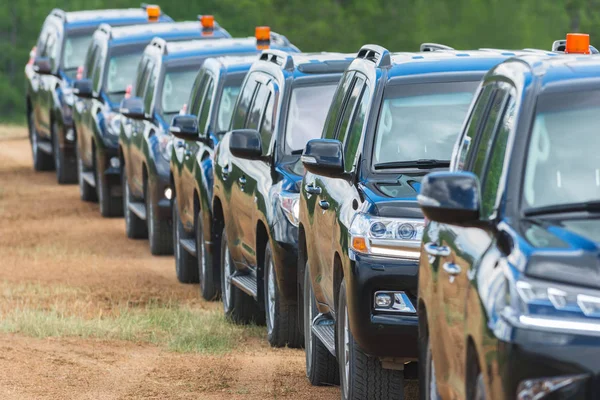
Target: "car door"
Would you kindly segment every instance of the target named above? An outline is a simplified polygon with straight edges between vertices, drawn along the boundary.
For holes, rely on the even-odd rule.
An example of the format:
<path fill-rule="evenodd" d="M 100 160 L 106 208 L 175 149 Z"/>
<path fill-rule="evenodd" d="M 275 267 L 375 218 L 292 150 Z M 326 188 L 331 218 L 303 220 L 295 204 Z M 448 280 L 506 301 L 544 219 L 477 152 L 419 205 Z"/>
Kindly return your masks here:
<path fill-rule="evenodd" d="M 251 266 L 256 266 L 257 262 L 256 235 L 256 222 L 257 210 L 259 200 L 264 208 L 265 199 L 261 196 L 268 191 L 267 187 L 272 183 L 270 163 L 264 160 L 251 160 L 232 157 L 232 165 L 234 173 L 238 175 L 235 183 L 239 197 L 233 208 L 238 224 L 238 230 L 240 242 L 240 251 L 246 263 Z M 259 83 L 246 123 L 246 129 L 258 130 L 261 134 L 264 157 L 270 155 L 270 145 L 273 132 L 274 92 L 273 85 L 269 85 L 271 78 L 263 74 L 257 74 L 256 78 Z M 268 120 L 263 128 L 263 119 Z"/>
<path fill-rule="evenodd" d="M 355 189 L 351 183 L 344 179 L 320 177 L 322 184 L 315 214 L 315 223 L 318 228 L 314 231 L 320 260 L 319 264 L 322 290 L 327 302 L 335 310 L 334 275 L 334 261 L 335 249 L 339 247 L 340 234 L 338 217 L 343 208 L 344 202 L 350 199 L 350 205 L 354 196 Z M 336 138 L 343 143 L 349 130 L 352 118 L 365 85 L 365 76 L 356 72 L 351 89 L 337 128 Z"/>
<path fill-rule="evenodd" d="M 53 100 L 54 89 L 57 83 L 57 77 L 53 75 L 39 75 L 40 84 L 38 94 L 38 134 L 42 137 L 50 139 L 50 124 Z M 58 28 L 54 25 L 49 25 L 47 36 L 42 55 L 44 57 L 48 57 L 53 71 L 58 71 L 58 53 L 60 48 Z"/>
<path fill-rule="evenodd" d="M 43 108 L 43 98 L 41 95 L 43 92 L 43 87 L 44 83 L 43 76 L 34 71 L 31 76 L 31 101 L 33 117 L 33 122 L 37 132 L 40 132 L 41 126 L 41 120 L 40 120 Z M 36 46 L 36 57 L 43 57 L 46 53 L 45 49 L 52 26 L 50 22 L 46 22 L 43 27 Z"/>
<path fill-rule="evenodd" d="M 99 99 L 80 99 L 80 104 L 82 108 L 81 113 L 81 124 L 83 131 L 78 133 L 80 155 L 86 167 L 92 167 L 93 163 L 92 156 L 92 147 L 94 134 L 97 128 L 96 123 L 96 114 L 99 110 L 98 105 Z M 86 78 L 91 80 L 93 87 L 97 87 L 94 83 L 98 82 L 102 67 L 102 54 L 103 52 L 101 43 L 97 42 L 93 44 L 92 53 L 89 63 L 85 68 L 85 74 Z"/>
<path fill-rule="evenodd" d="M 90 126 L 92 130 L 93 136 L 97 140 L 102 136 L 103 132 L 101 125 L 100 115 L 104 110 L 105 106 L 104 99 L 101 95 L 101 91 L 108 49 L 108 46 L 106 42 L 100 42 L 98 48 L 97 56 L 95 60 L 95 66 L 91 77 L 92 85 L 95 95 L 91 100 L 89 113 L 90 121 Z M 90 147 L 89 157 L 90 157 L 89 161 L 92 165 L 96 161 L 92 159 L 93 155 Z M 95 143 L 96 147 L 101 146 L 101 143 Z"/>
<path fill-rule="evenodd" d="M 323 252 L 331 253 L 331 242 L 325 244 L 321 240 L 321 236 L 323 228 L 320 224 L 323 211 L 319 205 L 324 184 L 324 177 L 307 172 L 304 181 L 304 186 L 302 189 L 306 204 L 306 210 L 308 214 L 308 225 L 304 227 L 305 231 L 306 243 L 308 251 L 306 255 L 310 269 L 310 273 L 316 298 L 320 302 L 326 302 L 322 288 L 323 279 L 322 256 Z M 351 93 L 351 89 L 355 72 L 350 70 L 343 77 L 334 96 L 324 128 L 322 137 L 328 139 L 334 139 L 337 134 L 337 129 L 345 106 Z"/>

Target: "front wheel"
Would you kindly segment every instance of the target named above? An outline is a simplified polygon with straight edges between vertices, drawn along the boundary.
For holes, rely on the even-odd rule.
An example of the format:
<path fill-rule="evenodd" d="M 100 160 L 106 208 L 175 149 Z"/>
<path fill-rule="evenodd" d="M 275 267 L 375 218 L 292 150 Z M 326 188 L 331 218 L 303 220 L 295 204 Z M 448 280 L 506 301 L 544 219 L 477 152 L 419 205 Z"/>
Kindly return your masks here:
<path fill-rule="evenodd" d="M 431 348 L 431 344 L 429 340 L 428 331 L 426 328 L 420 330 L 419 335 L 419 341 L 420 361 L 419 365 L 420 369 L 419 390 L 421 400 L 439 400 L 441 399 L 438 393 L 436 376 L 434 362 Z"/>
<path fill-rule="evenodd" d="M 220 283 L 216 271 L 213 258 L 213 254 L 208 250 L 204 240 L 204 232 L 202 219 L 203 217 L 201 209 L 197 214 L 196 225 L 196 233 L 195 237 L 196 241 L 196 245 L 198 269 L 201 296 L 206 300 L 211 301 L 217 299 L 220 293 Z"/>
<path fill-rule="evenodd" d="M 96 193 L 95 188 L 87 183 L 83 177 L 84 169 L 83 161 L 80 152 L 78 144 L 76 147 L 76 156 L 77 168 L 79 187 L 80 196 L 81 200 L 91 202 L 97 201 L 97 197 Z"/>
<path fill-rule="evenodd" d="M 395 399 L 404 400 L 404 376 L 403 371 L 384 369 L 379 360 L 364 353 L 355 341 L 350 328 L 347 303 L 345 280 L 342 280 L 339 291 L 337 326 L 337 348 L 342 396 L 342 400 L 353 400 L 370 399 L 374 400 Z"/>
<path fill-rule="evenodd" d="M 94 166 L 96 189 L 101 215 L 104 217 L 118 217 L 123 215 L 123 204 L 121 198 L 113 196 L 111 193 L 111 185 L 101 169 L 101 155 L 96 151 L 95 154 L 96 157 Z"/>
<path fill-rule="evenodd" d="M 32 151 L 33 165 L 35 171 L 49 171 L 54 168 L 53 161 L 51 156 L 39 150 L 38 144 L 40 139 L 35 127 L 34 121 L 32 112 L 29 116 L 29 130 L 30 142 Z"/>
<path fill-rule="evenodd" d="M 159 216 L 157 211 L 158 205 L 152 199 L 151 193 L 153 192 L 150 181 L 149 180 L 145 186 L 145 197 L 147 221 L 149 243 L 150 249 L 152 255 L 168 255 L 173 254 L 173 242 L 171 234 L 172 230 L 171 226 L 168 220 L 162 219 Z"/>
<path fill-rule="evenodd" d="M 72 160 L 66 157 L 64 149 L 61 149 L 59 137 L 58 135 L 59 129 L 56 123 L 52 123 L 52 133 L 53 147 L 54 159 L 57 181 L 60 184 L 68 184 L 77 182 L 77 169 Z"/>
<path fill-rule="evenodd" d="M 177 204 L 177 198 L 174 196 L 172 200 L 172 241 L 174 249 L 177 280 L 182 283 L 198 283 L 198 270 L 196 266 L 196 261 L 192 255 L 182 246 L 181 241 L 184 237 L 185 233 L 183 225 L 181 221 Z"/>
<path fill-rule="evenodd" d="M 130 203 L 133 197 L 130 191 L 126 173 L 123 166 L 122 177 L 122 181 L 123 205 L 126 228 L 126 234 L 129 239 L 140 239 L 147 238 L 148 235 L 146 222 L 133 213 L 130 208 Z"/>

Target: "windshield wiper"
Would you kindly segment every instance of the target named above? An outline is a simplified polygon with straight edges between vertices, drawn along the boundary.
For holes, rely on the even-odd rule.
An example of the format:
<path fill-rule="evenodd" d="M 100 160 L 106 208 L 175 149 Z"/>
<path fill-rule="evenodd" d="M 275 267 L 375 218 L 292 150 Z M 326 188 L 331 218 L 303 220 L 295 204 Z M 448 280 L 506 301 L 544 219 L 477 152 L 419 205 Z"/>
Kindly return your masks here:
<path fill-rule="evenodd" d="M 534 216 L 548 214 L 553 214 L 569 212 L 579 212 L 583 211 L 590 212 L 600 212 L 600 201 L 588 201 L 590 202 L 571 203 L 529 208 L 524 211 L 525 216 Z"/>
<path fill-rule="evenodd" d="M 447 168 L 450 164 L 449 160 L 423 159 L 407 161 L 400 161 L 380 163 L 374 165 L 374 169 L 384 169 L 407 168 L 417 168 L 421 169 L 440 168 Z"/>

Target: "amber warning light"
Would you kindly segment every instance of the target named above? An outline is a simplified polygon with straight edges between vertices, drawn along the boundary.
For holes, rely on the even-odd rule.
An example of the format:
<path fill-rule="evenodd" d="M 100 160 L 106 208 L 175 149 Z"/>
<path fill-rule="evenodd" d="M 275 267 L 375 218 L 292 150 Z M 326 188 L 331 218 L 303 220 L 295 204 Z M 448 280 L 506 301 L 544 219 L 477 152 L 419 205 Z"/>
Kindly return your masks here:
<path fill-rule="evenodd" d="M 255 35 L 257 42 L 257 48 L 260 50 L 268 49 L 270 44 L 270 27 L 266 26 L 260 26 L 255 28 Z"/>
<path fill-rule="evenodd" d="M 161 13 L 160 8 L 158 5 L 147 5 L 146 7 L 147 17 L 148 15 L 148 20 L 154 22 L 158 21 L 159 18 Z"/>
<path fill-rule="evenodd" d="M 566 42 L 565 53 L 572 54 L 590 54 L 590 39 L 588 34 L 576 33 L 568 33 L 566 38 Z"/>

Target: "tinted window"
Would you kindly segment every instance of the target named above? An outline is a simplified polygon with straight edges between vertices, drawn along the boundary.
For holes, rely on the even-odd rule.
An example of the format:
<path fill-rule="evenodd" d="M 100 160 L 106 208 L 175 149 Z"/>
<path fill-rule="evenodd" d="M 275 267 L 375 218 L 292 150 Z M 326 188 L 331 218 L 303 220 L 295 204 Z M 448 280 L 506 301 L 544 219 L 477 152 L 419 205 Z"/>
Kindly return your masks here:
<path fill-rule="evenodd" d="M 147 114 L 151 113 L 152 109 L 152 104 L 154 96 L 154 92 L 156 87 L 156 82 L 158 77 L 158 73 L 160 68 L 158 65 L 154 65 L 149 72 L 147 84 L 145 90 L 143 99 L 144 103 L 144 109 Z"/>
<path fill-rule="evenodd" d="M 268 153 L 272 136 L 274 129 L 274 118 L 275 120 L 274 111 L 274 95 L 271 93 L 269 93 L 269 97 L 266 104 L 265 109 L 264 116 L 261 125 L 260 134 L 261 132 L 261 140 L 263 148 L 263 155 L 269 154 Z"/>
<path fill-rule="evenodd" d="M 199 130 L 204 133 L 208 127 L 207 124 L 211 108 L 213 98 L 214 90 L 214 80 L 210 77 L 208 77 L 209 82 L 207 88 L 205 92 L 204 99 L 202 105 L 201 111 L 199 114 Z"/>
<path fill-rule="evenodd" d="M 86 54 L 86 58 L 84 70 L 84 76 L 87 78 L 91 78 L 91 73 L 92 75 L 94 64 L 95 66 L 95 61 L 97 57 L 99 48 L 96 44 L 93 44 L 88 50 Z"/>
<path fill-rule="evenodd" d="M 99 91 L 101 87 L 101 78 L 103 73 L 106 56 L 106 46 L 98 48 L 98 54 L 95 60 L 94 70 L 93 70 L 91 78 L 92 79 L 93 87 L 96 91 Z"/>
<path fill-rule="evenodd" d="M 243 128 L 245 123 L 248 112 L 249 107 L 257 85 L 257 83 L 251 75 L 247 80 L 240 95 L 232 123 L 232 129 L 236 129 Z"/>
<path fill-rule="evenodd" d="M 200 111 L 201 101 L 202 103 L 203 96 L 206 90 L 206 84 L 208 79 L 208 75 L 204 72 L 201 72 L 196 78 L 191 94 L 188 106 L 189 113 L 198 116 Z"/>
<path fill-rule="evenodd" d="M 329 110 L 325 127 L 323 131 L 323 137 L 331 139 L 335 137 L 337 124 L 342 105 L 353 78 L 354 74 L 353 70 L 345 73 L 336 91 Z"/>
<path fill-rule="evenodd" d="M 493 85 L 488 85 L 482 89 L 475 104 L 466 127 L 465 131 L 459 144 L 457 149 L 456 162 L 455 168 L 458 170 L 463 170 L 468 156 L 471 152 L 472 148 L 471 144 L 473 139 L 476 134 L 484 114 L 488 107 L 491 95 L 493 92 Z"/>
<path fill-rule="evenodd" d="M 249 129 L 254 129 L 258 131 L 265 104 L 270 93 L 269 88 L 264 85 L 260 85 L 258 89 L 257 93 L 250 112 L 246 126 Z"/>
<path fill-rule="evenodd" d="M 71 33 L 68 34 L 64 45 L 62 66 L 66 73 L 74 77 L 79 66 L 83 66 L 85 61 L 86 52 L 92 41 L 92 33 L 82 34 L 76 35 Z"/>
<path fill-rule="evenodd" d="M 188 101 L 192 85 L 197 75 L 198 70 L 198 66 L 189 66 L 182 68 L 178 68 L 168 69 L 164 77 L 161 92 L 161 96 L 159 108 L 164 116 L 172 117 L 178 113 L 184 104 Z"/>
<path fill-rule="evenodd" d="M 146 87 L 148 80 L 149 75 L 152 70 L 154 65 L 153 61 L 149 59 L 144 59 L 141 63 L 139 68 L 141 68 L 141 73 L 138 72 L 138 79 L 136 82 L 135 93 L 136 97 L 143 97 Z"/>
<path fill-rule="evenodd" d="M 523 192 L 525 206 L 537 207 L 594 201 L 600 200 L 600 166 L 598 162 L 598 149 L 600 149 L 600 136 L 597 131 L 600 124 L 600 91 L 590 90 L 577 92 L 544 94 L 540 96 L 537 104 L 535 117 L 528 145 Z"/>
<path fill-rule="evenodd" d="M 287 116 L 285 140 L 285 148 L 288 153 L 294 151 L 303 149 L 308 141 L 315 138 L 320 138 L 322 134 L 325 121 L 336 87 L 335 83 L 332 83 L 321 86 L 311 86 L 297 87 L 293 89 L 288 110 Z"/>
<path fill-rule="evenodd" d="M 350 122 L 350 119 L 353 114 L 354 108 L 362 91 L 365 82 L 362 77 L 358 77 L 355 81 L 353 88 L 347 103 L 344 109 L 339 131 L 338 139 L 343 143 L 345 140 Z"/>
<path fill-rule="evenodd" d="M 350 171 L 353 169 L 364 125 L 369 106 L 370 91 L 368 87 L 365 85 L 362 95 L 353 115 L 351 124 L 350 124 L 344 145 L 345 157 L 344 155 L 345 170 Z"/>
<path fill-rule="evenodd" d="M 58 61 L 59 63 L 58 55 L 59 57 L 60 44 L 58 40 L 58 34 L 56 29 L 50 29 L 43 53 L 43 56 L 48 57 L 50 60 L 51 65 L 53 69 L 58 67 Z"/>
<path fill-rule="evenodd" d="M 225 86 L 222 93 L 217 114 L 217 118 L 215 132 L 222 132 L 228 130 L 230 125 L 233 114 L 234 106 L 240 92 L 241 87 L 241 82 L 234 86 Z"/>
<path fill-rule="evenodd" d="M 454 144 L 461 129 L 478 82 L 453 82 L 449 83 L 430 83 L 387 86 L 378 119 L 373 156 L 373 164 L 380 164 L 427 159 L 450 160 Z"/>
<path fill-rule="evenodd" d="M 480 135 L 476 139 L 476 147 L 475 158 L 471 169 L 477 176 L 482 176 L 487 158 L 488 153 L 491 147 L 493 136 L 500 118 L 506 96 L 506 92 L 499 90 L 497 90 L 495 94 L 484 125 Z"/>

